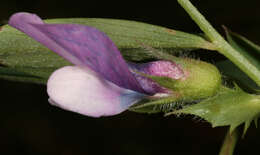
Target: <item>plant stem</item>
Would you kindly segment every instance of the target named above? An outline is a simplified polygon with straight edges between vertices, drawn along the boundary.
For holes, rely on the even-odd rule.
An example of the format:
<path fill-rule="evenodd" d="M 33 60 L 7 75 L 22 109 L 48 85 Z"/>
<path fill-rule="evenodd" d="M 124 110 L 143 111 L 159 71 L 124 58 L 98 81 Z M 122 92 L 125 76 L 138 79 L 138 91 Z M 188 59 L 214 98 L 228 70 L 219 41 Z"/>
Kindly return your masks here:
<path fill-rule="evenodd" d="M 219 155 L 232 155 L 236 144 L 239 136 L 238 129 L 235 129 L 231 134 L 229 128 L 227 132 L 227 133 L 221 148 Z"/>
<path fill-rule="evenodd" d="M 213 27 L 205 18 L 196 8 L 189 0 L 177 0 L 179 4 L 183 7 L 190 16 L 207 36 L 210 40 L 216 47 L 216 50 L 225 56 L 231 61 L 235 64 L 243 71 L 260 86 L 260 70 L 255 66 L 245 57 L 228 44 L 225 40 Z"/>

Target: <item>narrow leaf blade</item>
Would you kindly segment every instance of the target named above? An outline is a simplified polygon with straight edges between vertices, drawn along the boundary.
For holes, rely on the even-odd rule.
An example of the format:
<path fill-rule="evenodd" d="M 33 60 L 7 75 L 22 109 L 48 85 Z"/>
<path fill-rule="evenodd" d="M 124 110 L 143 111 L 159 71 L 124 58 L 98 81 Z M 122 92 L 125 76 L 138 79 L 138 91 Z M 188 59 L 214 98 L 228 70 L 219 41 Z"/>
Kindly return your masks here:
<path fill-rule="evenodd" d="M 125 58 L 130 61 L 143 61 L 151 58 L 147 52 L 140 44 L 140 42 L 154 48 L 164 49 L 168 51 L 188 50 L 201 48 L 208 49 L 214 49 L 211 43 L 210 43 L 201 36 L 190 34 L 179 31 L 172 30 L 162 27 L 133 21 L 109 19 L 87 18 L 71 18 L 69 19 L 56 19 L 46 20 L 47 23 L 68 23 L 88 25 L 94 27 L 95 27 L 104 32 L 113 40 L 118 47 Z M 71 64 L 24 34 L 9 26 L 7 24 L 0 29 L 0 63 L 10 69 L 14 69 L 30 75 L 40 77 L 41 80 L 35 80 L 39 83 L 45 83 L 50 74 L 56 69 Z M 14 78 L 14 74 L 10 80 L 14 80 L 30 82 L 31 79 L 21 78 Z M 4 77 L 6 79 L 10 79 L 4 73 L 0 73 L 0 77 Z M 36 83 L 33 79 L 31 82 Z"/>
<path fill-rule="evenodd" d="M 215 96 L 202 101 L 200 103 L 188 106 L 180 110 L 175 111 L 167 114 L 167 115 L 176 114 L 190 114 L 198 116 L 202 118 L 211 123 L 213 127 L 224 126 L 230 126 L 230 130 L 231 132 L 238 126 L 243 123 L 245 123 L 244 134 L 248 128 L 250 123 L 254 120 L 258 118 L 260 114 L 260 96 L 256 95 L 248 94 L 238 88 L 234 89 L 229 89 L 225 88 Z"/>
<path fill-rule="evenodd" d="M 106 33 L 115 43 L 120 49 L 136 48 L 140 48 L 140 42 L 148 45 L 154 48 L 161 48 L 192 49 L 196 48 L 213 49 L 213 45 L 202 37 L 201 36 L 187 33 L 153 25 L 140 22 L 124 20 L 112 19 L 90 18 L 69 18 L 67 19 L 56 19 L 46 20 L 47 23 L 68 23 L 81 24 L 91 26 L 96 28 Z"/>
<path fill-rule="evenodd" d="M 216 65 L 223 75 L 227 77 L 228 80 L 231 80 L 236 82 L 240 87 L 249 92 L 254 93 L 260 93 L 260 87 L 251 79 L 242 71 L 235 65 L 230 61 L 229 60 L 226 60 L 218 62 L 217 61 Z"/>
<path fill-rule="evenodd" d="M 225 29 L 225 30 L 228 42 L 230 43 L 230 45 L 238 51 L 245 57 L 255 66 L 260 70 L 260 47 L 247 39 L 244 37 L 240 35 L 233 32 L 232 32 L 226 28 Z"/>

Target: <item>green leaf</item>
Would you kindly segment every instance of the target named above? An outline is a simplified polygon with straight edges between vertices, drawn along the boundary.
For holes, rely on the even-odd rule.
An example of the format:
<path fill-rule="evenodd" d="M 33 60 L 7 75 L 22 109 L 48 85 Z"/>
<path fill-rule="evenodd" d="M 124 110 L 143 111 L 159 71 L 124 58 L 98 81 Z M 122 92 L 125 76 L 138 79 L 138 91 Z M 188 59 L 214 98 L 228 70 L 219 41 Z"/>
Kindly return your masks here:
<path fill-rule="evenodd" d="M 250 61 L 250 63 L 257 67 L 258 70 L 260 70 L 260 47 L 247 39 L 244 37 L 231 31 L 224 27 L 226 33 L 227 39 L 231 46 L 238 51 L 245 57 Z"/>
<path fill-rule="evenodd" d="M 216 65 L 222 74 L 227 78 L 231 80 L 234 80 L 240 87 L 249 92 L 254 93 L 259 93 L 260 91 L 260 87 L 251 79 L 235 65 L 230 61 L 229 60 L 225 60 L 223 61 L 217 62 Z"/>
<path fill-rule="evenodd" d="M 213 127 L 224 126 L 230 126 L 230 133 L 238 126 L 243 123 L 245 123 L 244 130 L 245 134 L 251 122 L 259 117 L 260 113 L 260 95 L 254 95 L 246 93 L 237 87 L 236 89 L 222 88 L 222 90 L 215 96 L 204 100 L 199 103 L 184 107 L 184 108 L 167 114 L 167 115 L 176 114 L 190 114 L 198 116 L 202 118 L 211 123 Z"/>
<path fill-rule="evenodd" d="M 250 53 L 255 53 L 253 52 L 260 54 L 260 46 L 254 43 L 243 36 L 240 35 L 231 31 L 225 27 L 224 28 L 225 30 L 227 34 L 226 34 L 228 38 L 228 39 L 230 42 L 235 41 L 237 42 L 246 48 L 250 49 Z"/>
<path fill-rule="evenodd" d="M 195 49 L 199 48 L 210 49 L 214 49 L 211 43 L 210 43 L 200 36 L 186 33 L 144 23 L 124 20 L 88 18 L 72 18 L 70 19 L 56 19 L 46 20 L 47 23 L 71 23 L 87 25 L 95 27 L 103 31 L 113 40 L 120 50 L 125 58 L 130 61 L 142 61 L 151 58 L 145 49 L 140 45 L 141 43 L 149 46 L 153 48 L 159 48 L 168 51 L 174 51 Z M 70 63 L 65 60 L 38 43 L 21 32 L 7 25 L 0 28 L 0 64 L 5 67 L 0 68 L 0 78 L 37 83 L 45 83 L 50 74 L 56 69 L 66 65 L 70 65 Z M 18 76 L 15 74 L 10 75 L 9 73 L 2 72 L 1 70 L 7 70 L 12 72 L 16 71 L 22 73 L 30 75 L 31 78 Z"/>
<path fill-rule="evenodd" d="M 154 48 L 167 49 L 192 49 L 196 48 L 210 49 L 210 50 L 214 49 L 214 46 L 203 38 L 201 36 L 187 33 L 153 25 L 140 22 L 133 21 L 112 19 L 90 18 L 72 18 L 70 19 L 58 19 L 46 20 L 46 22 L 51 23 L 74 23 L 86 25 L 94 27 L 106 33 L 115 43 L 120 49 L 131 49 L 140 48 L 140 43 L 148 45 Z"/>

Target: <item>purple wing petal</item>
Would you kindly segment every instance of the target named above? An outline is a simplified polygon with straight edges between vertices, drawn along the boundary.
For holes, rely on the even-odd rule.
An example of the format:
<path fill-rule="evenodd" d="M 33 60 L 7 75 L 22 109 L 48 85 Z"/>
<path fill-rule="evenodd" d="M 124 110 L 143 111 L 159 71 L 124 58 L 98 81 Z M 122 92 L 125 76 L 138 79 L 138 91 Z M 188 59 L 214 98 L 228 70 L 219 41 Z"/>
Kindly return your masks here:
<path fill-rule="evenodd" d="M 137 81 L 133 75 L 129 70 L 127 65 L 117 48 L 111 40 L 102 32 L 94 28 L 86 26 L 73 24 L 44 24 L 42 20 L 36 15 L 27 13 L 17 13 L 10 18 L 9 25 L 10 25 L 20 30 L 55 52 L 71 62 L 76 65 L 86 66 L 98 73 L 107 80 L 112 82 L 117 85 L 124 88 L 140 92 L 145 94 L 145 92 Z"/>
<path fill-rule="evenodd" d="M 128 109 L 132 105 L 140 100 L 146 96 L 146 95 L 127 89 L 121 88 L 114 84 L 98 77 L 96 73 L 86 68 L 75 66 L 67 66 L 62 68 L 55 71 L 50 77 L 47 84 L 47 91 L 49 95 L 50 99 L 49 98 L 50 103 L 63 109 L 79 113 L 85 115 L 95 117 L 115 115 L 120 113 Z"/>
<path fill-rule="evenodd" d="M 155 61 L 147 63 L 138 64 L 130 63 L 128 65 L 130 68 L 141 72 L 149 75 L 158 76 L 163 76 L 168 77 L 174 79 L 179 79 L 184 77 L 185 75 L 183 70 L 180 65 L 179 65 L 174 62 L 166 61 L 162 60 L 160 61 Z"/>
<path fill-rule="evenodd" d="M 184 72 L 179 65 L 173 62 L 167 61 L 152 61 L 154 62 L 144 63 L 142 64 L 128 63 L 128 65 L 133 71 L 133 73 L 137 80 L 145 91 L 148 93 L 152 94 L 161 93 L 169 93 L 169 90 L 165 88 L 160 86 L 159 84 L 148 78 L 140 75 L 134 72 L 135 71 L 141 72 L 146 74 L 148 75 L 157 76 L 161 76 L 168 77 L 174 79 L 179 79 L 184 77 L 185 76 Z"/>

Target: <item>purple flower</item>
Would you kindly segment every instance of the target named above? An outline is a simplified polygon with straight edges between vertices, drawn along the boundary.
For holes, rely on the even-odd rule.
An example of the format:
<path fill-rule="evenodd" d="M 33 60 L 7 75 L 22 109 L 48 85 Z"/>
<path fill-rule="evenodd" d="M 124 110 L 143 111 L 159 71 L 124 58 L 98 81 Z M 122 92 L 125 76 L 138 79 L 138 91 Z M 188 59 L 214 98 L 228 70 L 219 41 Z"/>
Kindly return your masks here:
<path fill-rule="evenodd" d="M 165 61 L 158 61 L 142 64 L 126 63 L 114 43 L 102 32 L 92 27 L 74 24 L 45 24 L 37 15 L 28 13 L 17 13 L 12 16 L 9 21 L 9 25 L 13 26 L 39 42 L 69 61 L 76 66 L 66 66 L 55 71 L 50 77 L 47 84 L 47 91 L 50 98 L 49 101 L 52 104 L 67 110 L 94 117 L 106 116 L 118 114 L 126 110 L 131 106 L 144 98 L 158 94 L 169 94 L 171 91 L 160 86 L 155 82 L 134 72 L 135 70 L 146 74 L 157 76 L 166 76 L 175 79 L 179 79 L 183 77 L 183 71 L 178 65 L 173 62 Z"/>

